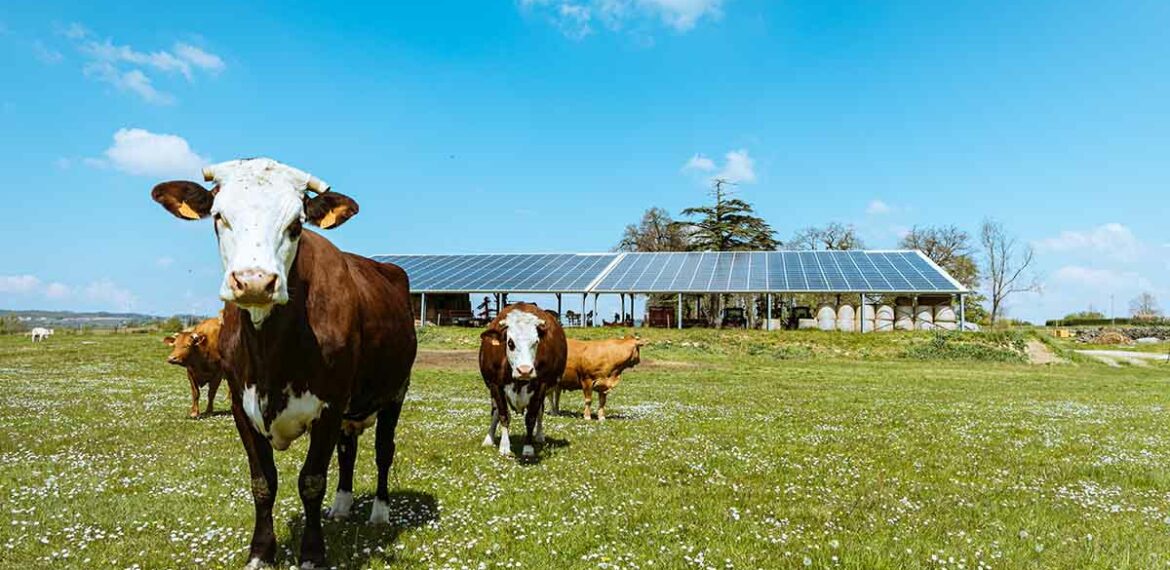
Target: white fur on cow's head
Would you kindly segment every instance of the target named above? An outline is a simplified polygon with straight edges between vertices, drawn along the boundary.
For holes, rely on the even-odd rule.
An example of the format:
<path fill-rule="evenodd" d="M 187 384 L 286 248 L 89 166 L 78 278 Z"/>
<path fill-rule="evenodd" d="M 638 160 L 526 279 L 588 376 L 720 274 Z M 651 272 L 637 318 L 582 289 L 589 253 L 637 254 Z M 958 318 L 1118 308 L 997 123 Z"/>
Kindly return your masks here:
<path fill-rule="evenodd" d="M 540 317 L 531 313 L 517 310 L 509 313 L 500 324 L 504 331 L 506 352 L 513 379 L 526 379 L 535 378 L 538 373 L 536 369 L 536 359 L 538 347 L 546 325 Z"/>
<path fill-rule="evenodd" d="M 211 192 L 192 182 L 178 181 L 158 184 L 152 192 L 153 198 L 178 217 L 188 220 L 213 216 L 224 270 L 219 297 L 248 310 L 254 324 L 259 327 L 275 305 L 285 304 L 289 300 L 288 277 L 295 259 L 304 222 L 312 223 L 324 229 L 335 228 L 357 212 L 357 205 L 346 196 L 328 191 L 328 185 L 300 170 L 266 158 L 226 161 L 203 169 L 204 178 L 216 184 Z M 309 189 L 321 194 L 311 199 L 305 198 Z"/>

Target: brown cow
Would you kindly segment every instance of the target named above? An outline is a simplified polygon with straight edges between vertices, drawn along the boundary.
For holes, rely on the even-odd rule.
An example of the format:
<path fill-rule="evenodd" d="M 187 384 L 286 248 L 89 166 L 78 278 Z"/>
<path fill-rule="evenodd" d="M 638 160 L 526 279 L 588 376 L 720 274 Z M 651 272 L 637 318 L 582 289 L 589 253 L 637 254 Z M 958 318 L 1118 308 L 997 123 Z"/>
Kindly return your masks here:
<path fill-rule="evenodd" d="M 543 443 L 543 404 L 547 389 L 553 386 L 564 371 L 566 359 L 566 342 L 563 330 L 557 320 L 534 304 L 518 303 L 504 308 L 481 335 L 479 358 L 481 374 L 490 394 L 492 406 L 492 417 L 488 433 L 483 442 L 484 446 L 493 446 L 497 424 L 502 424 L 503 430 L 497 448 L 502 455 L 512 455 L 509 436 L 510 418 L 509 410 L 525 412 L 526 438 L 522 452 L 527 458 L 535 455 L 534 443 Z"/>
<path fill-rule="evenodd" d="M 219 336 L 222 322 L 220 317 L 204 320 L 191 328 L 165 337 L 163 342 L 173 348 L 167 360 L 169 364 L 185 367 L 190 385 L 192 402 L 189 417 L 199 418 L 199 408 L 200 390 L 204 385 L 208 386 L 208 401 L 205 414 L 213 414 L 213 406 L 217 391 L 224 375 L 219 349 Z"/>
<path fill-rule="evenodd" d="M 227 302 L 219 345 L 232 397 L 233 418 L 248 458 L 255 509 L 255 523 L 247 569 L 274 565 L 277 547 L 272 518 L 278 483 L 272 448 L 283 450 L 306 431 L 310 433 L 307 455 L 297 482 L 306 520 L 299 555 L 300 568 L 327 566 L 321 519 L 329 463 L 336 448 L 340 474 L 331 516 L 340 518 L 349 515 L 358 435 L 376 422 L 377 489 L 370 522 L 388 523 L 390 506 L 387 479 L 395 451 L 394 437 L 417 348 L 407 277 L 402 268 L 340 251 L 326 239 L 301 227 L 306 222 L 324 229 L 336 227 L 358 212 L 357 204 L 308 174 L 270 159 L 248 159 L 218 164 L 204 169 L 204 178 L 217 184 L 211 191 L 194 182 L 176 181 L 156 185 L 151 196 L 177 217 L 193 220 L 212 216 L 225 271 L 219 294 Z"/>
<path fill-rule="evenodd" d="M 592 391 L 597 391 L 599 399 L 598 420 L 605 421 L 605 409 L 608 393 L 618 385 L 623 371 L 640 363 L 640 348 L 647 343 L 631 335 L 621 339 L 616 339 L 585 341 L 572 339 L 568 340 L 568 359 L 563 376 L 550 394 L 554 413 L 559 413 L 560 393 L 564 390 L 582 390 L 584 398 L 584 410 L 583 415 L 586 420 L 591 420 Z"/>

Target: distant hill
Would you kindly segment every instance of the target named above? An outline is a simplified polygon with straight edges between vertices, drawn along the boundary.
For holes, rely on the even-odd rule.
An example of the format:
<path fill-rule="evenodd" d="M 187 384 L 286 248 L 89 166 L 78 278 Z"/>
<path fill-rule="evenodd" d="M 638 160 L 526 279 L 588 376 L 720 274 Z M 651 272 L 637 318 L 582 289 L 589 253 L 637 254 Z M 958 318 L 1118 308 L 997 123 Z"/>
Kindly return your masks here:
<path fill-rule="evenodd" d="M 0 321 L 24 330 L 36 327 L 71 329 L 108 329 L 145 326 L 159 323 L 172 318 L 138 313 L 86 312 L 36 310 L 8 310 L 0 309 Z M 206 317 L 195 315 L 176 315 L 183 323 L 196 322 Z"/>

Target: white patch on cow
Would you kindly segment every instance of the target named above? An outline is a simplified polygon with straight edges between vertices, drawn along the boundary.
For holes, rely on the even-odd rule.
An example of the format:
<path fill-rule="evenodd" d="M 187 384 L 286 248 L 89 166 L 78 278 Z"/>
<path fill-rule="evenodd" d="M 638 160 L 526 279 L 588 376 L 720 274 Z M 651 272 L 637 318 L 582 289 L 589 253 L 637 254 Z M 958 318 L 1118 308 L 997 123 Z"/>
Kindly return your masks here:
<path fill-rule="evenodd" d="M 513 455 L 511 449 L 509 433 L 506 427 L 502 432 L 498 448 L 499 453 L 505 456 L 509 456 Z"/>
<path fill-rule="evenodd" d="M 532 374 L 536 374 L 535 363 L 540 338 L 538 328 L 542 321 L 538 316 L 527 312 L 515 310 L 509 313 L 503 322 L 505 328 L 507 340 L 506 353 L 511 369 L 513 378 L 522 377 L 518 369 L 523 366 L 532 367 Z"/>
<path fill-rule="evenodd" d="M 307 390 L 299 395 L 294 395 L 289 387 L 285 387 L 284 392 L 287 397 L 287 404 L 277 415 L 269 426 L 265 426 L 264 415 L 268 402 L 266 397 L 257 397 L 256 386 L 252 385 L 244 390 L 241 403 L 245 413 L 251 421 L 255 429 L 270 440 L 276 450 L 286 450 L 292 442 L 308 430 L 327 405 Z"/>
<path fill-rule="evenodd" d="M 529 444 L 527 444 L 523 447 L 522 454 L 525 457 L 531 457 L 535 456 L 535 450 L 533 446 Z"/>
<path fill-rule="evenodd" d="M 504 394 L 507 401 L 511 408 L 517 412 L 523 412 L 527 407 L 534 394 L 534 390 L 527 384 L 521 384 L 518 388 L 512 384 L 504 385 Z"/>
<path fill-rule="evenodd" d="M 288 274 L 296 255 L 299 238 L 291 235 L 288 230 L 291 224 L 304 221 L 304 197 L 309 174 L 269 159 L 231 161 L 211 166 L 218 189 L 211 212 L 217 218 L 216 225 L 220 252 L 224 270 L 220 293 L 222 299 L 229 302 L 235 300 L 231 285 L 232 271 L 259 270 L 276 276 L 277 280 L 271 304 L 241 306 L 249 312 L 253 324 L 259 327 L 270 312 L 273 305 L 288 302 Z"/>
<path fill-rule="evenodd" d="M 367 429 L 376 424 L 377 418 L 377 411 L 369 416 L 362 420 L 343 420 L 342 425 L 342 432 L 351 435 L 360 435 Z"/>
<path fill-rule="evenodd" d="M 247 564 L 244 568 L 244 570 L 260 570 L 267 569 L 272 567 L 258 558 L 252 558 Z"/>
<path fill-rule="evenodd" d="M 485 447 L 491 447 L 495 445 L 494 440 L 494 436 L 496 432 L 499 421 L 499 414 L 493 405 L 492 416 L 488 431 L 482 444 Z"/>
<path fill-rule="evenodd" d="M 348 518 L 353 502 L 353 497 L 352 492 L 338 490 L 335 495 L 332 506 L 328 512 L 329 518 L 340 519 Z"/>
<path fill-rule="evenodd" d="M 390 507 L 388 503 L 380 499 L 376 499 L 373 505 L 369 521 L 372 524 L 388 524 Z"/>

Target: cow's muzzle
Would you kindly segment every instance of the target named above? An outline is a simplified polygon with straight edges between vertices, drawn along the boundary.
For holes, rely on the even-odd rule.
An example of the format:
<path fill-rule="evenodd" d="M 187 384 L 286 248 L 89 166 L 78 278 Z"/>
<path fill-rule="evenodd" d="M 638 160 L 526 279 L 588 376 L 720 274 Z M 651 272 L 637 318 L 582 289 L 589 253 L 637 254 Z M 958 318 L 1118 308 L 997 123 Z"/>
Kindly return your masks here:
<path fill-rule="evenodd" d="M 534 367 L 530 365 L 521 365 L 514 368 L 513 378 L 517 380 L 527 380 L 532 379 L 535 375 Z"/>
<path fill-rule="evenodd" d="M 232 302 L 243 305 L 268 305 L 274 302 L 278 278 L 276 274 L 258 269 L 246 269 L 231 272 L 229 276 L 229 283 L 232 294 Z"/>

